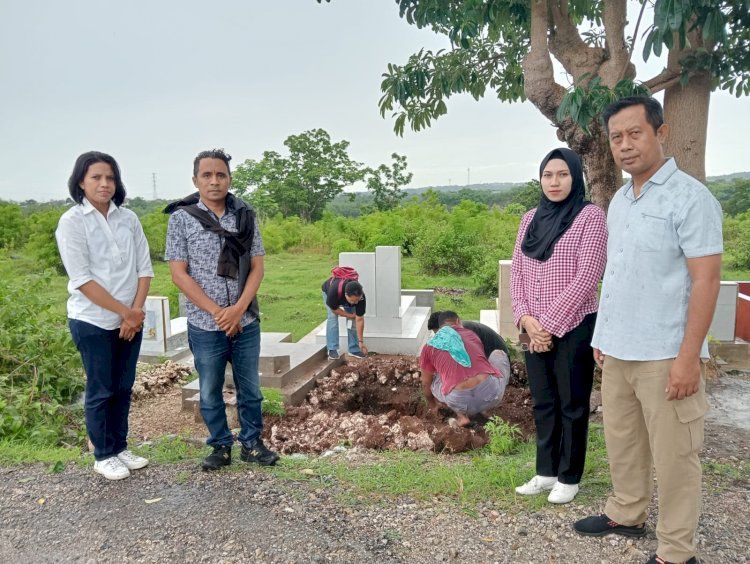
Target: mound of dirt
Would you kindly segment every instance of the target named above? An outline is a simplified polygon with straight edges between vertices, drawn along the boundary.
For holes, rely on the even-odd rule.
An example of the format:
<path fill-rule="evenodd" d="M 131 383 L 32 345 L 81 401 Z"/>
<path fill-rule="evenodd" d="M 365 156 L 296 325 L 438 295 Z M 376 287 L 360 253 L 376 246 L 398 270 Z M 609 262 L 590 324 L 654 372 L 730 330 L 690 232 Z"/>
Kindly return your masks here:
<path fill-rule="evenodd" d="M 142 363 L 137 363 L 136 376 L 132 391 L 132 397 L 134 401 L 142 400 L 166 393 L 171 391 L 175 385 L 185 382 L 191 374 L 191 370 L 185 366 L 171 361 L 167 361 L 162 364 L 157 365 L 153 365 Z"/>
<path fill-rule="evenodd" d="M 458 453 L 484 446 L 489 441 L 482 425 L 487 420 L 480 416 L 473 428 L 462 428 L 455 425 L 452 412 L 443 409 L 437 414 L 428 411 L 422 393 L 417 358 L 409 356 L 382 356 L 351 362 L 332 371 L 328 377 L 321 379 L 301 406 L 289 408 L 283 417 L 266 417 L 264 437 L 271 447 L 285 454 L 297 452 L 320 453 L 342 443 L 377 450 L 407 449 L 411 450 Z M 525 384 L 526 376 L 523 364 L 514 362 L 512 376 L 501 405 L 491 413 L 519 427 L 525 437 L 531 436 L 534 431 L 530 394 Z"/>

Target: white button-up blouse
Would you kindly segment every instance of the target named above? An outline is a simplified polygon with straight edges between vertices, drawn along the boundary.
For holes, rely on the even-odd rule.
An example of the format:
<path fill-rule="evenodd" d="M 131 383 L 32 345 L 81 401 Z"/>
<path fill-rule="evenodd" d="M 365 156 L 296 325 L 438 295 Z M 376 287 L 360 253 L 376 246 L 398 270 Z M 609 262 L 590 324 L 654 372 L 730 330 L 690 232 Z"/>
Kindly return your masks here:
<path fill-rule="evenodd" d="M 89 323 L 106 330 L 118 329 L 122 321 L 119 315 L 92 303 L 78 288 L 93 279 L 110 293 L 116 300 L 130 308 L 136 295 L 139 277 L 154 277 L 147 241 L 141 225 L 135 213 L 130 210 L 116 206 L 111 200 L 107 218 L 97 211 L 84 196 L 82 204 L 73 206 L 61 216 L 56 232 L 56 239 L 62 260 L 69 277 L 68 289 L 70 296 L 67 303 L 67 317 Z"/>

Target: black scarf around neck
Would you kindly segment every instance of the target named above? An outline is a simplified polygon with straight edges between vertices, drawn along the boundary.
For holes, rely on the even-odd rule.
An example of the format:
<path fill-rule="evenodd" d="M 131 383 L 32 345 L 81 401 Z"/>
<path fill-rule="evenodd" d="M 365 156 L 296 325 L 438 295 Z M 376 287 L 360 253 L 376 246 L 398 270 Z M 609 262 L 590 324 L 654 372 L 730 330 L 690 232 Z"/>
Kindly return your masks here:
<path fill-rule="evenodd" d="M 214 216 L 197 205 L 200 200 L 199 193 L 195 192 L 189 196 L 166 206 L 162 212 L 170 215 L 179 209 L 183 210 L 199 221 L 203 228 L 222 237 L 224 241 L 217 262 L 217 275 L 237 279 L 239 286 L 239 294 L 242 294 L 246 281 L 251 269 L 252 256 L 250 255 L 255 231 L 255 213 L 245 202 L 231 194 L 227 194 L 226 203 L 226 210 L 235 214 L 237 231 L 236 233 L 225 230 Z M 257 319 L 259 309 L 256 297 L 251 304 L 249 310 Z"/>
<path fill-rule="evenodd" d="M 566 148 L 559 148 L 548 153 L 541 163 L 539 171 L 540 180 L 547 163 L 554 158 L 565 160 L 571 173 L 572 183 L 571 191 L 567 198 L 560 202 L 553 202 L 547 198 L 543 191 L 535 214 L 527 230 L 522 243 L 521 249 L 524 255 L 542 261 L 546 261 L 551 257 L 556 243 L 573 223 L 578 214 L 589 202 L 585 201 L 585 187 L 581 160 L 575 152 Z"/>

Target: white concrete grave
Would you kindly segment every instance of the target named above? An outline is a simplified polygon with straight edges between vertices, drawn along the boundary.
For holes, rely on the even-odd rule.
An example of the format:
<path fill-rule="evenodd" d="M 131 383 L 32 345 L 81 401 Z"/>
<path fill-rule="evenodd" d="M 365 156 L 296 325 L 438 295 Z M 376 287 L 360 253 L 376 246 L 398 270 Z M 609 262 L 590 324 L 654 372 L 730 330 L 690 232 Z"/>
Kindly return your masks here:
<path fill-rule="evenodd" d="M 500 260 L 498 263 L 498 297 L 496 300 L 496 309 L 492 310 L 481 310 L 480 315 L 480 321 L 497 331 L 504 339 L 514 342 L 518 341 L 519 329 L 513 324 L 513 314 L 510 290 L 511 264 L 511 260 Z"/>
<path fill-rule="evenodd" d="M 365 344 L 371 351 L 386 354 L 417 354 L 427 335 L 427 322 L 432 308 L 417 305 L 418 296 L 412 291 L 402 292 L 401 283 L 401 248 L 397 246 L 377 246 L 375 252 L 348 252 L 339 254 L 339 266 L 351 266 L 357 271 L 366 296 L 367 308 L 365 318 Z M 340 352 L 346 352 L 348 344 L 346 322 L 346 318 L 339 318 Z M 317 329 L 316 343 L 325 344 L 325 322 Z M 420 295 L 420 299 L 427 298 Z"/>
<path fill-rule="evenodd" d="M 145 303 L 145 316 L 143 328 L 143 336 L 141 348 L 141 354 L 158 355 L 164 355 L 167 351 L 167 343 L 171 333 L 168 298 L 159 296 L 148 296 Z"/>
<path fill-rule="evenodd" d="M 513 321 L 512 301 L 510 291 L 511 260 L 499 260 L 499 267 L 497 308 L 493 310 L 481 310 L 480 315 L 480 321 L 496 330 L 504 338 L 513 342 L 517 342 L 519 332 Z M 722 281 L 716 308 L 708 336 L 718 341 L 734 341 L 738 293 L 738 282 Z"/>
<path fill-rule="evenodd" d="M 708 334 L 712 338 L 718 341 L 734 341 L 737 309 L 738 289 L 738 283 L 730 281 L 722 281 L 720 287 L 717 303 L 713 319 Z"/>

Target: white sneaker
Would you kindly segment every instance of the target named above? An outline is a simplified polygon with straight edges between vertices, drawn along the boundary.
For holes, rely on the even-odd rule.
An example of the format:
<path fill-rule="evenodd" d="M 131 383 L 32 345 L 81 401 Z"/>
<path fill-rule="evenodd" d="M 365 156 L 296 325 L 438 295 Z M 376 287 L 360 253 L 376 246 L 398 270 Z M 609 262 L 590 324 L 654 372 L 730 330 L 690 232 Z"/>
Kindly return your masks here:
<path fill-rule="evenodd" d="M 148 465 L 149 461 L 146 458 L 138 456 L 128 450 L 125 450 L 117 455 L 117 458 L 130 470 L 135 470 L 140 469 Z"/>
<path fill-rule="evenodd" d="M 552 489 L 557 482 L 557 477 L 548 477 L 536 475 L 531 480 L 520 486 L 515 488 L 516 492 L 522 495 L 535 495 Z"/>
<path fill-rule="evenodd" d="M 112 457 L 99 461 L 95 461 L 94 467 L 94 471 L 102 475 L 109 480 L 118 480 L 126 478 L 130 476 L 130 472 L 126 466 L 119 460 L 117 456 L 112 456 Z"/>
<path fill-rule="evenodd" d="M 579 490 L 579 484 L 565 484 L 558 481 L 554 485 L 548 497 L 548 501 L 551 503 L 560 504 L 564 504 L 573 500 Z"/>

